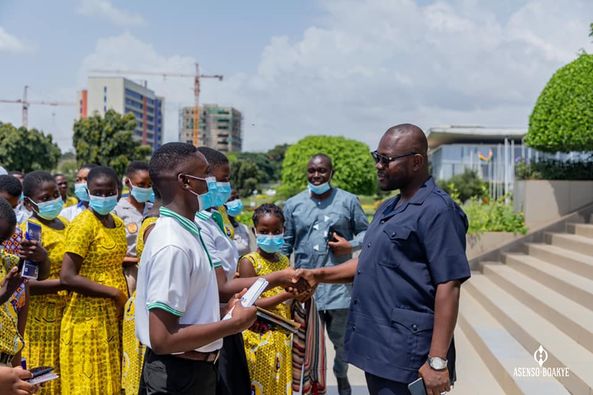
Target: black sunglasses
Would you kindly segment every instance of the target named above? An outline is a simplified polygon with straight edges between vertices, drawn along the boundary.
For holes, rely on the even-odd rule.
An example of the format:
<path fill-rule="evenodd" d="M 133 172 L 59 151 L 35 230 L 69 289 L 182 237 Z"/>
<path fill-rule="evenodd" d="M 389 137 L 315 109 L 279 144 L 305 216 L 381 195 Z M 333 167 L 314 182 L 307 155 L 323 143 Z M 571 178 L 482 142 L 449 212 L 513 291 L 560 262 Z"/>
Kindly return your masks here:
<path fill-rule="evenodd" d="M 382 162 L 380 163 L 385 166 L 386 166 L 393 161 L 397 160 L 398 159 L 410 156 L 417 155 L 417 153 L 415 152 L 411 152 L 404 154 L 391 157 L 386 156 L 378 153 L 377 151 L 372 151 L 371 154 L 376 163 Z"/>

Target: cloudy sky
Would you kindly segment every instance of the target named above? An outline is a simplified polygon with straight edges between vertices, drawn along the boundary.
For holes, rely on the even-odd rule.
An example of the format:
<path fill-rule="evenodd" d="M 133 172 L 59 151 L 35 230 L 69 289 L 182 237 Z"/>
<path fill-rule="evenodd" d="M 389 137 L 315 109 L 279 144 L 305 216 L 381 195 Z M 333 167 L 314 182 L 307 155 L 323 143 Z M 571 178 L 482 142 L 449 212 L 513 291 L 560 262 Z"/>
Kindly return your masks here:
<path fill-rule="evenodd" d="M 0 0 L 0 100 L 21 98 L 24 84 L 30 86 L 29 99 L 77 101 L 76 92 L 85 87 L 89 69 L 102 68 L 193 73 L 195 62 L 199 62 L 203 73 L 224 75 L 224 82 L 204 80 L 201 102 L 231 105 L 244 112 L 245 150 L 262 150 L 312 134 L 346 135 L 375 146 L 382 132 L 391 125 L 404 122 L 418 123 L 423 128 L 455 124 L 525 127 L 532 107 L 543 86 L 557 68 L 574 59 L 581 50 L 593 51 L 588 29 L 593 19 L 593 0 L 440 0 L 261 0 L 241 1 L 202 0 L 198 1 L 114 0 Z M 193 102 L 192 79 L 137 77 L 148 81 L 148 86 L 167 98 L 165 142 L 177 139 L 179 107 Z M 31 106 L 29 125 L 52 133 L 63 150 L 71 148 L 71 127 L 78 108 Z M 20 106 L 0 103 L 0 121 L 20 124 Z"/>

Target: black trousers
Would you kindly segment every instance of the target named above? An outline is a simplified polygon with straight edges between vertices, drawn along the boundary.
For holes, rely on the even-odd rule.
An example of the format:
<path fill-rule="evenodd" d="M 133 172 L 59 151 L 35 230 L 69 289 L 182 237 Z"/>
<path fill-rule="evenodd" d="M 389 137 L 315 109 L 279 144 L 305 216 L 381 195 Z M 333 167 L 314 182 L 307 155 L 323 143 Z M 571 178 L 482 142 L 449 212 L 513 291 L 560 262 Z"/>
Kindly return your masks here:
<path fill-rule="evenodd" d="M 218 377 L 217 381 L 216 395 L 251 395 L 251 384 L 244 346 L 243 338 L 241 333 L 233 335 L 223 338 L 223 347 L 221 351 L 218 363 Z"/>
<path fill-rule="evenodd" d="M 373 375 L 369 373 L 365 372 L 365 376 L 367 383 L 368 390 L 371 395 L 410 395 L 410 391 L 408 389 L 408 384 L 396 382 Z"/>
<path fill-rule="evenodd" d="M 170 355 L 157 355 L 147 348 L 141 378 L 139 390 L 139 395 L 163 395 L 167 394 L 186 395 L 216 395 L 216 390 L 217 371 L 215 364 L 211 362 L 197 361 L 188 360 Z"/>

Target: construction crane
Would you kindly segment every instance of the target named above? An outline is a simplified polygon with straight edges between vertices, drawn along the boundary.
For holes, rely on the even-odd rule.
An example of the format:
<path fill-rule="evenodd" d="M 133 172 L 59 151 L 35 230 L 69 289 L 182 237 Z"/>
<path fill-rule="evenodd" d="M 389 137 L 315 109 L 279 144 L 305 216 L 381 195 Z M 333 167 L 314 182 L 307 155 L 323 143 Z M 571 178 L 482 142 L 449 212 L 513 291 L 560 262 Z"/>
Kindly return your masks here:
<path fill-rule="evenodd" d="M 29 86 L 25 85 L 22 99 L 11 100 L 5 99 L 0 99 L 0 103 L 18 104 L 22 104 L 22 126 L 28 129 L 28 110 L 30 105 L 37 105 L 60 106 L 73 106 L 77 104 L 74 102 L 46 101 L 28 100 L 27 95 Z"/>
<path fill-rule="evenodd" d="M 167 77 L 190 78 L 194 78 L 194 101 L 195 107 L 193 115 L 193 132 L 192 141 L 194 146 L 199 146 L 199 108 L 200 84 L 200 80 L 203 78 L 213 78 L 222 81 L 223 79 L 223 75 L 206 75 L 200 73 L 199 64 L 195 62 L 195 74 L 191 74 L 174 72 L 155 72 L 147 71 L 125 70 L 109 70 L 95 69 L 90 71 L 94 73 L 105 73 L 123 75 L 147 75 L 162 76 L 165 80 Z"/>

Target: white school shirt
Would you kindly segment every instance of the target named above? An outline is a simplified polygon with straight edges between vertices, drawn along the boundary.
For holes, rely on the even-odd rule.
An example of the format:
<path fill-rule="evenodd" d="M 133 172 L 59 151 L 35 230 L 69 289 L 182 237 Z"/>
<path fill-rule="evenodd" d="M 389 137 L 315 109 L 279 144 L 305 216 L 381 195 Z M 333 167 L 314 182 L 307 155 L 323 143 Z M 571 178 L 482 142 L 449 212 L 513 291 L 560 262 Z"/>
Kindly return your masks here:
<path fill-rule="evenodd" d="M 185 325 L 206 324 L 220 321 L 219 297 L 215 271 L 207 252 L 201 241 L 173 218 L 160 216 L 146 242 L 141 259 L 137 285 L 135 319 L 137 336 L 140 342 L 150 348 L 149 317 L 149 310 L 159 308 L 179 317 L 179 323 Z M 196 350 L 202 352 L 213 352 L 222 348 L 223 340 L 219 339 Z"/>
<path fill-rule="evenodd" d="M 224 231 L 214 218 L 215 215 L 221 215 L 217 212 L 201 211 L 197 213 L 195 220 L 202 231 L 203 239 L 207 249 L 211 256 L 215 267 L 220 266 L 224 271 L 228 282 L 233 279 L 237 270 L 237 266 L 239 258 L 239 252 L 234 242 Z M 219 220 L 222 221 L 222 216 Z"/>

